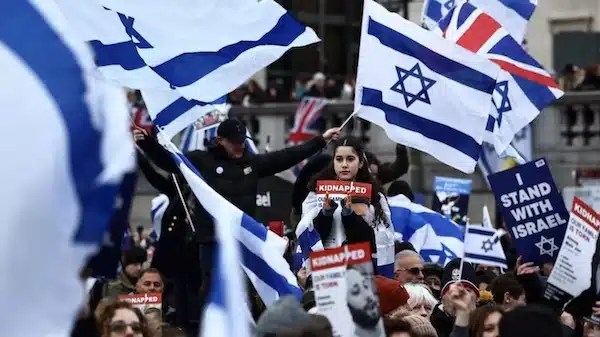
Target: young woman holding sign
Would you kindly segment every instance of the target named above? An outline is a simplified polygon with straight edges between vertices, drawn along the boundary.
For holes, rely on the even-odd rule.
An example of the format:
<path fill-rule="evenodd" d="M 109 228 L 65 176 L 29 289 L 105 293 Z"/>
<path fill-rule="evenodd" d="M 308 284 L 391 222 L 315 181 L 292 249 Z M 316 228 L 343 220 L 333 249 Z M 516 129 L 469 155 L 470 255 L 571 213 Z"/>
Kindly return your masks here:
<path fill-rule="evenodd" d="M 313 177 L 308 187 L 310 192 L 302 204 L 302 219 L 299 224 L 296 232 L 300 233 L 312 223 L 318 233 L 325 248 L 331 248 L 338 247 L 346 243 L 369 242 L 377 260 L 377 272 L 381 275 L 392 278 L 393 274 L 394 246 L 394 232 L 390 217 L 390 211 L 381 186 L 372 176 L 369 171 L 369 164 L 366 159 L 363 143 L 355 137 L 343 137 L 336 142 L 334 153 L 331 163 L 324 169 Z M 335 201 L 331 193 L 319 193 L 316 188 L 324 181 L 337 181 L 339 185 L 350 184 L 350 191 L 355 191 L 353 184 L 368 186 L 370 190 L 370 195 L 360 195 L 360 193 L 350 193 L 345 195 L 342 200 Z M 348 186 L 343 186 L 339 189 L 348 188 Z"/>

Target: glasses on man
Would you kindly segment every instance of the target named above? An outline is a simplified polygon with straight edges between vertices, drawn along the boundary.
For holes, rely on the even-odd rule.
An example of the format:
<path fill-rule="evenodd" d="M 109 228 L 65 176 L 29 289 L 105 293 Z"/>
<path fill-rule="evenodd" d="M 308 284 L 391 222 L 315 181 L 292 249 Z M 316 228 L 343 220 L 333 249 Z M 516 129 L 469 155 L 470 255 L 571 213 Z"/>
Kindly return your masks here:
<path fill-rule="evenodd" d="M 422 274 L 424 268 L 420 267 L 422 268 L 417 267 L 414 267 L 410 268 L 400 269 L 400 271 L 406 271 L 413 275 L 417 275 Z"/>
<path fill-rule="evenodd" d="M 142 333 L 142 327 L 140 323 L 139 322 L 135 322 L 128 324 L 124 322 L 120 321 L 115 322 L 111 323 L 110 328 L 112 332 L 117 333 L 125 333 L 128 327 L 130 327 L 133 333 L 138 334 Z"/>

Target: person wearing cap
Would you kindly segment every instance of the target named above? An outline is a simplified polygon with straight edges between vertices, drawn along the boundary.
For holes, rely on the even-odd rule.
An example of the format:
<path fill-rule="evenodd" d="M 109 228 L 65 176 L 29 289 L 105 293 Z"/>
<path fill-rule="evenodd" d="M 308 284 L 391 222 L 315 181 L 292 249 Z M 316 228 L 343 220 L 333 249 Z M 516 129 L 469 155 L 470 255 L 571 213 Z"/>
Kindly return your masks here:
<path fill-rule="evenodd" d="M 121 261 L 122 269 L 116 279 L 109 283 L 107 283 L 103 291 L 103 297 L 108 297 L 114 299 L 121 295 L 125 295 L 133 293 L 136 291 L 136 284 L 142 272 L 142 264 L 147 260 L 147 254 L 145 249 L 138 247 L 134 247 L 122 253 Z"/>
<path fill-rule="evenodd" d="M 431 322 L 438 333 L 438 337 L 449 337 L 453 329 L 456 317 L 457 311 L 464 311 L 466 306 L 474 310 L 478 299 L 480 295 L 480 291 L 476 285 L 476 273 L 473 267 L 470 263 L 466 262 L 462 263 L 462 274 L 461 271 L 461 259 L 457 258 L 449 262 L 444 268 L 442 278 L 442 282 L 443 286 L 441 292 L 442 299 L 440 304 L 435 307 L 431 316 Z M 460 302 L 460 308 L 455 304 Z"/>
<path fill-rule="evenodd" d="M 277 151 L 261 154 L 253 154 L 246 150 L 245 142 L 248 137 L 246 128 L 242 122 L 236 119 L 229 119 L 222 122 L 217 128 L 217 135 L 205 151 L 192 151 L 185 154 L 189 161 L 198 171 L 206 182 L 217 192 L 248 215 L 254 217 L 256 210 L 256 198 L 259 180 L 286 170 L 290 168 L 324 148 L 328 141 L 339 136 L 339 128 L 332 128 L 302 144 Z M 198 274 L 201 282 L 209 285 L 215 239 L 215 231 L 212 218 L 191 194 L 185 204 L 193 204 L 189 209 L 195 230 L 193 243 L 198 245 L 198 262 L 188 268 L 196 270 L 191 277 Z M 155 139 L 147 136 L 142 130 L 135 129 L 133 138 L 149 160 L 162 169 L 170 173 L 179 174 L 179 169 L 168 151 L 161 146 Z M 195 299 L 190 296 L 183 296 L 196 305 L 203 303 L 208 292 L 208 287 L 203 287 L 199 299 Z M 189 192 L 184 180 L 180 178 L 178 181 L 182 188 L 184 196 Z M 184 218 L 179 218 L 181 227 L 190 230 Z M 197 281 L 191 280 L 190 288 L 198 288 Z M 173 200 L 173 204 L 181 204 Z M 195 312 L 189 315 L 196 316 Z"/>

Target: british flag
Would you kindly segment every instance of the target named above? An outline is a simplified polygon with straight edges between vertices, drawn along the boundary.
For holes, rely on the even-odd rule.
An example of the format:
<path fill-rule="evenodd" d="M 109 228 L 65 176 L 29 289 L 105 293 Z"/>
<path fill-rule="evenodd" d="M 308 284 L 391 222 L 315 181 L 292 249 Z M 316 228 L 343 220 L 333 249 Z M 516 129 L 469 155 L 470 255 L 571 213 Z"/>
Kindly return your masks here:
<path fill-rule="evenodd" d="M 494 18 L 479 9 L 469 2 L 464 2 L 451 10 L 445 18 L 440 21 L 436 30 L 439 34 L 474 53 L 484 56 L 501 67 L 504 71 L 499 77 L 493 99 L 496 106 L 496 111 L 491 113 L 486 130 L 489 135 L 487 141 L 494 145 L 499 156 L 509 146 L 515 134 L 532 122 L 542 110 L 565 93 L 559 88 L 554 78 L 534 59 L 521 46 Z"/>
<path fill-rule="evenodd" d="M 295 115 L 294 124 L 288 136 L 288 146 L 292 146 L 300 144 L 311 139 L 311 138 L 320 134 L 319 127 L 319 122 L 323 109 L 326 105 L 328 101 L 324 98 L 316 97 L 304 97 L 298 105 Z M 296 177 L 306 162 L 306 160 L 296 165 L 292 170 L 292 171 Z"/>

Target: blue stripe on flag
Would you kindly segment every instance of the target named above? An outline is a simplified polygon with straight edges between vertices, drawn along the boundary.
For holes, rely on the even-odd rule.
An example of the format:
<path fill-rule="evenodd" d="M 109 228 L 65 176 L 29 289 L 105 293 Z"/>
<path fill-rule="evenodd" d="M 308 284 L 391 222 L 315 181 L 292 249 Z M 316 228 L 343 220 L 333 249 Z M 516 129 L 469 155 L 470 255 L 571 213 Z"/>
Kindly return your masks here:
<path fill-rule="evenodd" d="M 437 53 L 406 36 L 370 18 L 369 17 L 368 30 L 368 34 L 373 36 L 379 40 L 382 44 L 396 51 L 415 58 L 424 64 L 433 71 L 453 81 L 460 83 L 473 89 L 492 94 L 496 85 L 496 80 L 487 75 L 449 58 L 443 55 Z"/>
<path fill-rule="evenodd" d="M 159 65 L 152 67 L 154 71 L 162 77 L 172 85 L 179 87 L 187 86 L 193 83 L 222 66 L 233 61 L 243 53 L 253 48 L 267 45 L 288 46 L 305 31 L 306 27 L 298 22 L 288 13 L 282 16 L 274 27 L 268 32 L 256 41 L 242 41 L 226 46 L 215 52 L 207 52 L 185 53 Z"/>
<path fill-rule="evenodd" d="M 370 106 L 379 109 L 385 112 L 385 117 L 388 122 L 397 126 L 423 135 L 428 138 L 448 145 L 452 147 L 477 161 L 480 155 L 481 145 L 476 142 L 472 137 L 448 126 L 416 115 L 397 107 L 383 102 L 382 96 L 382 92 L 378 90 L 365 87 L 364 86 L 361 105 Z"/>
<path fill-rule="evenodd" d="M 48 91 L 57 106 L 65 125 L 68 142 L 69 156 L 71 168 L 70 172 L 81 207 L 81 224 L 75 237 L 76 241 L 90 243 L 101 243 L 114 205 L 114 198 L 120 185 L 98 185 L 97 180 L 103 169 L 100 153 L 101 135 L 90 119 L 90 112 L 85 100 L 87 92 L 86 84 L 82 76 L 82 69 L 69 47 L 64 44 L 61 39 L 48 25 L 43 17 L 27 1 L 15 0 L 2 1 L 0 13 L 0 41 L 17 54 L 36 75 Z M 18 20 L 27 22 L 27 29 L 15 29 L 11 23 L 15 20 L 9 13 L 19 13 Z M 48 55 L 52 55 L 51 65 L 47 61 Z"/>
<path fill-rule="evenodd" d="M 241 226 L 245 229 L 264 242 L 267 240 L 267 231 L 264 225 L 260 224 L 255 220 L 251 217 L 244 213 L 242 219 Z"/>
<path fill-rule="evenodd" d="M 461 6 L 457 22 L 457 27 L 461 27 L 469 16 L 475 11 L 476 7 L 474 6 Z M 451 18 L 453 13 L 456 9 L 456 8 L 449 12 L 447 16 L 450 20 Z"/>
<path fill-rule="evenodd" d="M 532 16 L 537 6 L 529 0 L 496 0 L 501 2 L 504 6 L 513 10 L 521 17 L 528 21 Z"/>
<path fill-rule="evenodd" d="M 157 117 L 153 121 L 156 126 L 160 127 L 164 127 L 169 124 L 189 110 L 197 106 L 203 107 L 207 105 L 223 103 L 224 97 L 217 100 L 212 103 L 201 102 L 196 100 L 189 100 L 183 97 L 180 97 L 165 108 L 157 114 Z"/>
<path fill-rule="evenodd" d="M 514 79 L 517 84 L 526 95 L 534 106 L 540 111 L 547 107 L 549 103 L 554 101 L 556 98 L 549 88 L 543 85 L 533 82 L 512 73 Z"/>
<path fill-rule="evenodd" d="M 154 220 L 156 214 L 160 209 L 167 201 L 168 200 L 164 200 L 158 204 L 155 208 L 151 209 L 150 216 L 151 214 L 151 219 Z"/>
<path fill-rule="evenodd" d="M 468 233 L 471 234 L 475 234 L 487 236 L 494 236 L 495 233 L 491 231 L 487 230 L 483 230 L 476 228 L 469 227 L 468 229 Z"/>
<path fill-rule="evenodd" d="M 132 41 L 128 41 L 106 45 L 98 40 L 88 41 L 94 52 L 95 58 L 95 62 L 98 67 L 116 65 L 120 66 L 126 70 L 135 70 L 146 66 L 146 64 L 139 54 L 135 45 Z"/>
<path fill-rule="evenodd" d="M 523 51 L 522 47 L 509 35 L 503 37 L 496 43 L 493 46 L 488 52 L 487 54 L 491 54 L 502 55 L 507 57 L 512 60 L 526 64 L 536 68 L 543 69 L 543 67 L 532 57 L 528 53 Z M 468 7 L 472 7 L 470 6 L 463 6 L 463 8 Z"/>
<path fill-rule="evenodd" d="M 480 260 L 493 262 L 502 263 L 506 264 L 506 259 L 500 258 L 484 255 L 475 254 L 469 253 L 465 253 L 465 257 L 468 258 L 476 259 Z"/>

